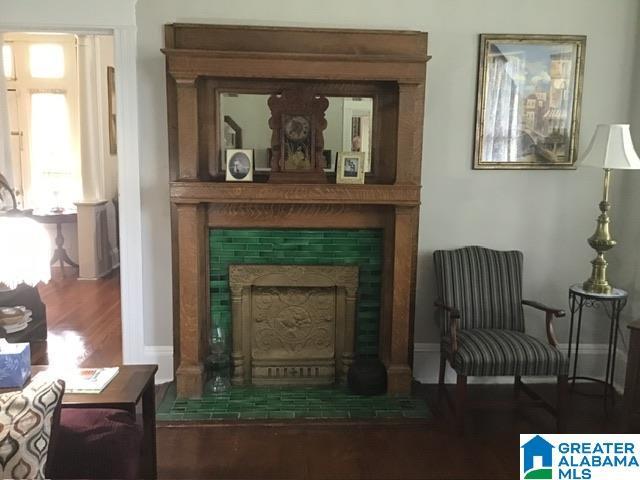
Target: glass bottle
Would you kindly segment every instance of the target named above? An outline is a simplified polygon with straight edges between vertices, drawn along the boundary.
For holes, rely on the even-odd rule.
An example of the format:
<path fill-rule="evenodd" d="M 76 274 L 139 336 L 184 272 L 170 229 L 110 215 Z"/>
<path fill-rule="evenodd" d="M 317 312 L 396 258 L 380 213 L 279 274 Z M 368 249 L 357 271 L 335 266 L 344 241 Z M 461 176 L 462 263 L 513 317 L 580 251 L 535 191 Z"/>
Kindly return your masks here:
<path fill-rule="evenodd" d="M 220 327 L 212 328 L 209 344 L 209 352 L 205 362 L 207 371 L 207 382 L 204 389 L 208 393 L 220 393 L 228 391 L 230 387 L 230 357 L 227 348 L 227 339 L 226 332 Z"/>

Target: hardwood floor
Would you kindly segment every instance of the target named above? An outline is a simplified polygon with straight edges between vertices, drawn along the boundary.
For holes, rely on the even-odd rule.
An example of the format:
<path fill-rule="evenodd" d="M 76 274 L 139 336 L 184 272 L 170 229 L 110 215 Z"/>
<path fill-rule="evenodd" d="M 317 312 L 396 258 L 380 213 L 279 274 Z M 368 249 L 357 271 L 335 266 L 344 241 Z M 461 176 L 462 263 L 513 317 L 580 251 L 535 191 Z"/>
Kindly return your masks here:
<path fill-rule="evenodd" d="M 555 433 L 555 419 L 542 409 L 528 408 L 474 410 L 467 415 L 464 436 L 456 432 L 452 411 L 437 400 L 437 387 L 433 385 L 417 385 L 414 393 L 425 398 L 434 413 L 433 420 L 410 423 L 394 422 L 312 422 L 268 423 L 260 421 L 222 424 L 182 423 L 158 423 L 158 463 L 160 478 L 299 479 L 492 479 L 513 479 L 519 476 L 519 433 Z M 622 418 L 620 398 L 608 415 L 604 412 L 602 399 L 583 396 L 575 392 L 571 396 L 567 427 L 571 433 L 606 433 L 625 432 L 627 428 Z M 511 385 L 469 385 L 469 396 L 479 399 L 507 400 L 513 395 Z M 535 385 L 536 390 L 551 401 L 555 396 L 555 385 Z M 576 389 L 593 393 L 599 392 L 600 386 L 581 384 Z"/>
<path fill-rule="evenodd" d="M 293 422 L 269 423 L 254 421 L 219 424 L 158 422 L 158 465 L 160 478 L 301 479 L 509 479 L 518 478 L 519 460 L 519 433 L 555 433 L 555 420 L 543 410 L 530 408 L 475 410 L 467 415 L 464 436 L 455 431 L 452 412 L 438 399 L 436 385 L 415 385 L 415 394 L 426 399 L 435 417 L 431 420 L 410 423 L 396 422 Z M 76 363 L 82 366 L 101 366 L 121 363 L 121 337 L 119 275 L 115 274 L 99 281 L 89 282 L 57 277 L 47 285 L 38 288 L 47 307 L 50 360 L 59 364 Z M 601 399 L 583 396 L 575 392 L 570 395 L 568 431 L 574 433 L 608 433 L 625 432 L 628 427 L 622 419 L 620 398 L 609 414 L 605 414 Z M 476 398 L 509 399 L 513 388 L 506 386 L 469 385 L 469 396 Z M 552 402 L 555 398 L 555 385 L 535 385 L 536 389 Z M 581 384 L 576 389 L 593 393 L 599 389 L 597 385 Z M 158 387 L 159 400 L 166 388 Z"/>
<path fill-rule="evenodd" d="M 95 281 L 83 281 L 71 276 L 64 278 L 57 272 L 48 284 L 38 286 L 38 290 L 47 310 L 47 318 L 48 336 L 46 352 L 40 352 L 32 363 L 47 363 L 51 365 L 92 367 L 122 364 L 122 356 L 120 294 L 120 284 L 119 271 L 116 270 L 106 277 Z"/>

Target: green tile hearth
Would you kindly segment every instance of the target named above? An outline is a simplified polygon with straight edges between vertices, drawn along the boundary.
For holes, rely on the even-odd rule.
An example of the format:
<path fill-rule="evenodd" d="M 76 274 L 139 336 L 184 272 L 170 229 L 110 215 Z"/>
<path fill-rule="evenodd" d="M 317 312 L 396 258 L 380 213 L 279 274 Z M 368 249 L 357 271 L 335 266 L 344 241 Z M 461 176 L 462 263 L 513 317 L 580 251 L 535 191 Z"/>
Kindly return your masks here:
<path fill-rule="evenodd" d="M 424 400 L 407 396 L 360 396 L 351 394 L 345 387 L 271 387 L 241 386 L 233 387 L 225 394 L 207 394 L 200 399 L 176 400 L 175 385 L 170 387 L 157 411 L 157 421 L 202 421 L 257 420 L 332 419 L 428 419 L 431 415 Z"/>
<path fill-rule="evenodd" d="M 242 264 L 346 265 L 357 265 L 359 269 L 359 289 L 356 325 L 356 350 L 360 355 L 373 356 L 377 355 L 380 302 L 382 251 L 382 230 L 378 229 L 243 229 L 216 228 L 209 231 L 210 268 L 209 272 L 210 310 L 212 323 L 231 334 L 231 309 L 228 270 L 229 265 Z"/>

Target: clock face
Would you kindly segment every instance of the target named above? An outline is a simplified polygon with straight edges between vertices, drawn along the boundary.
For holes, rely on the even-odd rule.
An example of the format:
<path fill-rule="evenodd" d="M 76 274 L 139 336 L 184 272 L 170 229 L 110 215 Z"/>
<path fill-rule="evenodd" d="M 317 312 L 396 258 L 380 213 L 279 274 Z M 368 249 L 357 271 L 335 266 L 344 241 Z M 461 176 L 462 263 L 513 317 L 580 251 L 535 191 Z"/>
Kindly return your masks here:
<path fill-rule="evenodd" d="M 297 115 L 286 118 L 285 116 L 284 133 L 287 139 L 293 141 L 302 141 L 306 139 L 309 135 L 310 131 L 310 123 L 308 119 L 303 116 Z"/>

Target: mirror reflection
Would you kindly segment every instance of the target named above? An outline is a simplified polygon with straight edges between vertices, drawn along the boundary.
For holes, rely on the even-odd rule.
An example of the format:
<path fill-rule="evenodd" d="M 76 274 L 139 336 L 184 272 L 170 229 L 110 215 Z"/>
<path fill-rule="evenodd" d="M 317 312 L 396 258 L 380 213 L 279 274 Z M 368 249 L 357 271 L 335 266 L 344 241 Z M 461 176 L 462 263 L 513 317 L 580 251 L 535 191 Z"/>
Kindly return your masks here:
<path fill-rule="evenodd" d="M 220 97 L 220 143 L 221 147 L 220 158 L 225 159 L 224 151 L 231 148 L 254 149 L 255 168 L 257 172 L 270 170 L 270 149 L 272 132 L 268 125 L 268 121 L 271 115 L 267 102 L 270 94 L 222 93 Z M 366 97 L 328 97 L 329 106 L 325 113 L 327 127 L 324 132 L 324 144 L 325 172 L 335 172 L 336 153 L 355 151 L 365 152 L 365 172 L 371 172 L 372 131 L 373 127 L 373 99 Z M 223 160 L 220 165 L 225 169 Z"/>

